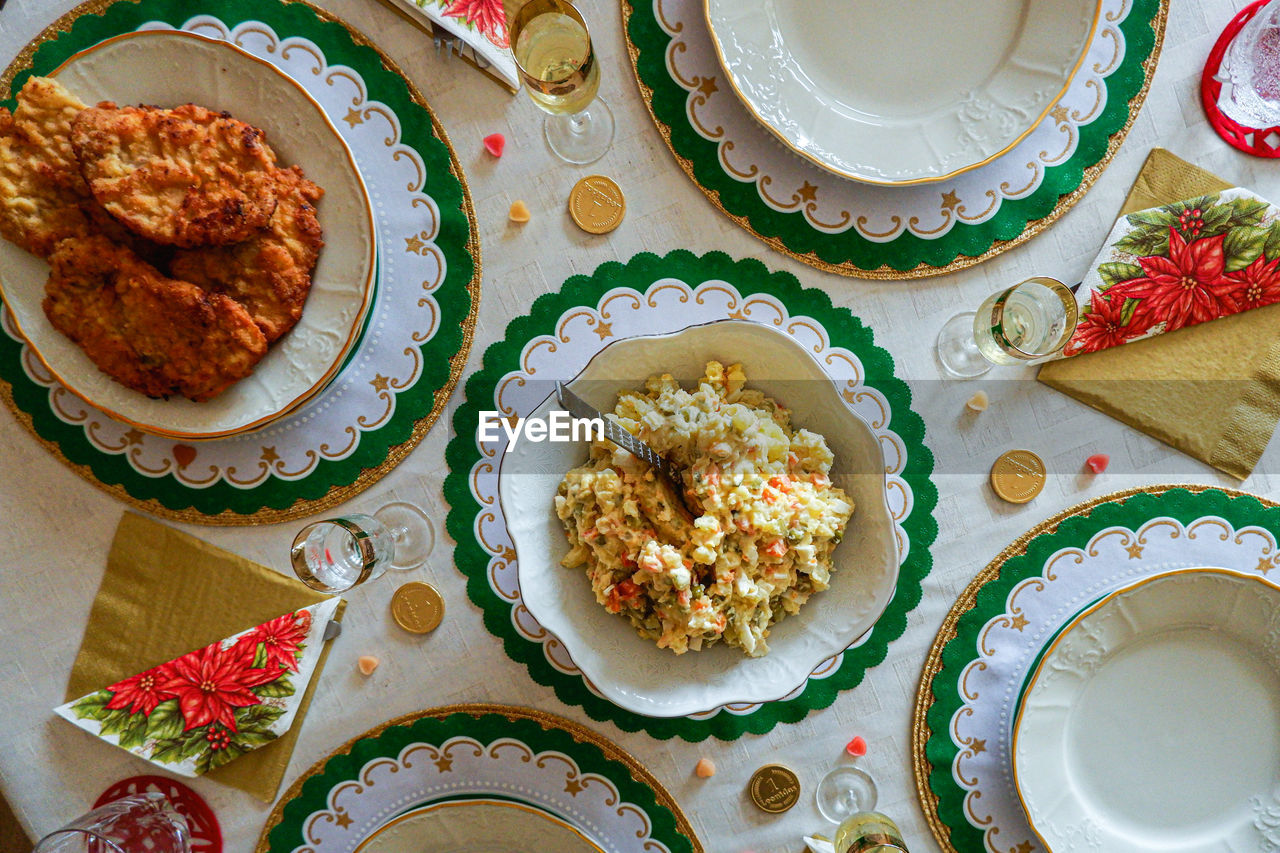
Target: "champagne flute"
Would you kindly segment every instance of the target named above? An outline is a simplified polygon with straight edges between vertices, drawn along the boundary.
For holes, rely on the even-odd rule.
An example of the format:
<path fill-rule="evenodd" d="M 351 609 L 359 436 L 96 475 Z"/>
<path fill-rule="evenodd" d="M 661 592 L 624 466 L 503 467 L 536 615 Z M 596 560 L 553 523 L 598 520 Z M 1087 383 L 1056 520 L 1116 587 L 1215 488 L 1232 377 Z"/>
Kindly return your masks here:
<path fill-rule="evenodd" d="M 434 545 L 434 532 L 428 516 L 417 506 L 404 502 L 393 502 L 382 507 L 370 515 L 354 513 L 307 524 L 296 536 L 290 552 L 292 567 L 301 581 L 312 589 L 331 594 L 343 592 L 382 575 L 389 569 L 408 570 L 424 564 Z"/>
<path fill-rule="evenodd" d="M 946 371 L 957 378 L 973 378 L 989 371 L 992 364 L 1011 365 L 1044 359 L 1061 351 L 1074 333 L 1078 320 L 1078 307 L 1073 292 L 1059 281 L 1046 277 L 1033 277 L 987 297 L 977 311 L 958 314 L 947 321 L 938 335 L 936 346 L 937 357 Z"/>
<path fill-rule="evenodd" d="M 544 135 L 553 153 L 569 163 L 584 164 L 596 161 L 607 151 L 614 134 L 614 117 L 605 102 L 597 97 L 599 82 L 599 65 L 594 55 L 587 25 L 579 11 L 568 0 L 530 0 L 515 14 L 509 33 L 515 60 L 523 81 L 534 103 L 547 113 L 544 123 Z"/>

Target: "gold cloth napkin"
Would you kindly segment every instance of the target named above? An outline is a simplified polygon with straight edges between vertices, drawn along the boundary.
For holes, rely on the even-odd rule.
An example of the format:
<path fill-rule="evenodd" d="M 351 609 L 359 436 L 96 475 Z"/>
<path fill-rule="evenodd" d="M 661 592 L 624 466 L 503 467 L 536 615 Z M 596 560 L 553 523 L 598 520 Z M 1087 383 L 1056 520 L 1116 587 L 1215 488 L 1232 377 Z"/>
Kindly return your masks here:
<path fill-rule="evenodd" d="M 1242 481 L 1249 476 L 1275 430 L 1280 412 L 1280 303 L 1228 316 L 1156 337 L 1044 364 L 1037 379 Z M 1150 154 L 1125 201 L 1120 215 L 1226 189 L 1233 185 L 1163 150 L 1155 147 Z"/>
<path fill-rule="evenodd" d="M 284 575 L 137 514 L 126 512 L 118 527 L 66 691 L 68 701 L 286 613 L 327 599 Z M 238 788 L 266 802 L 274 801 L 329 650 L 326 642 L 291 728 L 281 738 L 206 774 L 210 778 Z M 346 601 L 339 602 L 334 621 L 340 621 Z"/>

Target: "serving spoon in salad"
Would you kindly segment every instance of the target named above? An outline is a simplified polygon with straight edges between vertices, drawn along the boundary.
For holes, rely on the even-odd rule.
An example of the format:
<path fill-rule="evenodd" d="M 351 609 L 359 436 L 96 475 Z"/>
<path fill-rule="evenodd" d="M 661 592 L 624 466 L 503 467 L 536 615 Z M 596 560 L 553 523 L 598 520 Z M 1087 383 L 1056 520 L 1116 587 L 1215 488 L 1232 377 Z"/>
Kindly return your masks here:
<path fill-rule="evenodd" d="M 604 424 L 604 436 L 651 467 L 669 487 L 669 491 L 674 495 L 676 508 L 689 519 L 701 513 L 693 512 L 686 499 L 686 488 L 680 468 L 658 453 L 647 443 L 633 435 L 570 390 L 564 382 L 556 381 L 556 397 L 561 407 L 576 419 L 599 420 Z"/>

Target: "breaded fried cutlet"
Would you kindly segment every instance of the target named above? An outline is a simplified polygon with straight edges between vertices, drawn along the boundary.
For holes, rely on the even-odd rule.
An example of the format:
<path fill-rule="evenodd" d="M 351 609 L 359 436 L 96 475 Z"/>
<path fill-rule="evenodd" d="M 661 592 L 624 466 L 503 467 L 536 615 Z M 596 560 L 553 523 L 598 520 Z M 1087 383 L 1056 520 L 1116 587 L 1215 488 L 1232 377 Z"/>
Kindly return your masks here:
<path fill-rule="evenodd" d="M 96 201 L 131 231 L 154 242 L 186 248 L 237 243 L 266 227 L 276 206 L 275 156 L 261 130 L 223 114 L 190 104 L 167 110 L 155 107 L 121 107 L 107 101 L 82 111 L 72 124 L 71 143 L 88 187 Z"/>
<path fill-rule="evenodd" d="M 100 370 L 130 388 L 155 398 L 179 394 L 197 402 L 211 399 L 251 372 L 267 351 L 267 341 L 247 311 L 232 299 L 180 280 L 169 279 L 126 248 L 100 235 L 62 240 L 49 257 L 52 270 L 45 289 L 44 311 L 52 325 L 81 347 Z"/>
<path fill-rule="evenodd" d="M 170 268 L 173 275 L 231 297 L 246 307 L 270 342 L 274 342 L 290 330 L 300 318 L 311 284 L 311 275 L 324 242 L 315 206 L 324 192 L 296 167 L 274 171 L 279 201 L 267 229 L 241 243 L 232 246 L 182 250 L 176 252 Z"/>
<path fill-rule="evenodd" d="M 0 108 L 0 235 L 35 255 L 47 257 L 57 242 L 68 237 L 88 235 L 92 228 L 80 205 L 91 199 L 70 144 L 70 128 L 76 117 L 86 106 L 52 79 L 34 77 L 29 79 L 18 94 L 16 112 Z"/>

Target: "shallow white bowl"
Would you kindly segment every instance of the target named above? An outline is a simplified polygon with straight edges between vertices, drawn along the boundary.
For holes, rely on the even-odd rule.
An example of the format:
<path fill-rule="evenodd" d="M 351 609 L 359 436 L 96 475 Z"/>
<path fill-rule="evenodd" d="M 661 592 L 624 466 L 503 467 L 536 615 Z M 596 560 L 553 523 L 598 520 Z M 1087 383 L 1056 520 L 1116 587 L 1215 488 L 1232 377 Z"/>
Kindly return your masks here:
<path fill-rule="evenodd" d="M 750 111 L 785 146 L 824 169 L 855 180 L 886 185 L 905 185 L 945 179 L 992 161 L 1025 138 L 1061 98 L 1083 60 L 1098 19 L 1101 0 L 899 0 L 864 4 L 847 0 L 704 0 L 707 24 L 727 81 Z"/>
<path fill-rule="evenodd" d="M 316 208 L 326 243 L 313 274 L 313 284 L 298 325 L 272 346 L 253 373 L 210 401 L 198 403 L 179 397 L 155 400 L 122 385 L 100 371 L 78 346 L 51 326 L 41 308 L 49 264 L 0 239 L 0 291 L 18 329 L 50 372 L 71 392 L 112 417 L 152 433 L 180 439 L 213 439 L 256 429 L 305 403 L 337 375 L 358 338 L 375 293 L 375 237 L 368 195 L 351 152 L 318 103 L 298 83 L 268 63 L 224 41 L 176 31 L 142 31 L 109 39 L 71 57 L 51 75 L 87 104 L 109 99 L 121 104 L 151 104 L 169 107 L 191 102 L 222 111 L 264 130 L 282 165 L 299 165 L 326 193 Z"/>
<path fill-rule="evenodd" d="M 809 353 L 789 335 L 756 322 L 727 320 L 688 328 L 672 334 L 624 339 L 602 349 L 569 385 L 600 411 L 612 412 L 619 389 L 640 389 L 650 375 L 667 372 L 691 388 L 709 360 L 743 363 L 749 385 L 792 409 L 792 424 L 823 435 L 836 457 L 831 479 L 851 495 L 857 508 L 844 537 L 834 552 L 835 568 L 831 585 L 770 630 L 768 655 L 753 659 L 724 644 L 678 656 L 638 636 L 628 622 L 597 604 L 583 569 L 564 569 L 559 562 L 569 549 L 565 531 L 554 510 L 554 497 L 565 472 L 587 460 L 586 444 L 520 441 L 502 457 L 499 482 L 499 499 L 518 557 L 518 575 L 522 600 L 531 614 L 562 643 L 591 685 L 610 701 L 633 712 L 654 717 L 687 716 L 730 704 L 777 700 L 804 683 L 814 669 L 855 642 L 871 628 L 889 602 L 899 574 L 894 524 L 887 505 L 885 464 L 878 440 L 868 425 L 845 405 L 836 387 Z M 529 417 L 544 417 L 559 406 L 549 397 Z"/>

